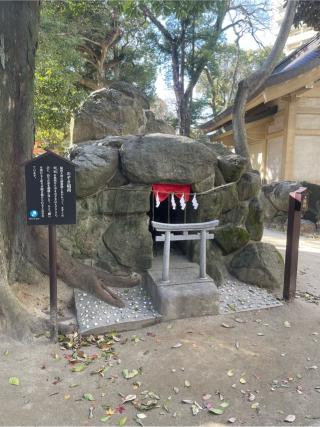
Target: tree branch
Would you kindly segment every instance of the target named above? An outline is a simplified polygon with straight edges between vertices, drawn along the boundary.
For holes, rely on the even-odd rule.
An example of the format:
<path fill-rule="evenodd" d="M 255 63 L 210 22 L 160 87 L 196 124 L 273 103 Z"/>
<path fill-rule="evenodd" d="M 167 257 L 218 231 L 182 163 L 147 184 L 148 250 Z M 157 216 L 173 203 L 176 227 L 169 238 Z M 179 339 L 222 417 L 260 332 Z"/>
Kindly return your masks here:
<path fill-rule="evenodd" d="M 232 119 L 235 148 L 236 152 L 246 158 L 250 161 L 250 157 L 245 124 L 245 115 L 247 100 L 253 94 L 262 86 L 273 71 L 283 50 L 289 34 L 294 18 L 297 2 L 296 0 L 287 1 L 286 11 L 277 37 L 273 47 L 269 55 L 263 65 L 255 72 L 239 83 L 234 105 L 233 110 L 233 121 Z"/>

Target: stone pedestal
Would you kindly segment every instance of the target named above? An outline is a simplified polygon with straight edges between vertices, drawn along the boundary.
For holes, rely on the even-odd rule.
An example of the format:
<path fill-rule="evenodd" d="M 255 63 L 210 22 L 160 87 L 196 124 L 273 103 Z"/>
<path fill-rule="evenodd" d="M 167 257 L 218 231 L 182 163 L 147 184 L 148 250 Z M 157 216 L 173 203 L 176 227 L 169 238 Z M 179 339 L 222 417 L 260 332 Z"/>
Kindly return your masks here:
<path fill-rule="evenodd" d="M 214 315 L 219 314 L 219 297 L 218 290 L 212 279 L 208 275 L 206 279 L 199 279 L 199 265 L 190 262 L 183 256 L 175 255 L 170 257 L 171 266 L 170 271 L 170 281 L 166 282 L 162 282 L 162 257 L 155 257 L 153 264 L 152 269 L 148 271 L 146 285 L 148 291 L 152 299 L 155 309 L 163 316 L 161 320 L 169 320 L 207 315 Z"/>

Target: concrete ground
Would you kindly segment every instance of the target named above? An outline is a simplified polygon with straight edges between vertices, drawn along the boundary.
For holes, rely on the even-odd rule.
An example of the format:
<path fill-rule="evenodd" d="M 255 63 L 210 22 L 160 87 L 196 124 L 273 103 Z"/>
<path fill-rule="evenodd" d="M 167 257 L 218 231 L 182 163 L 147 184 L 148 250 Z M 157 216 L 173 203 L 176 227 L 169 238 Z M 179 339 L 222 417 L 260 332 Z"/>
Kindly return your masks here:
<path fill-rule="evenodd" d="M 309 292 L 320 297 L 320 238 L 301 236 L 299 243 L 298 273 L 297 280 L 297 290 L 303 292 Z M 265 229 L 263 237 L 263 241 L 274 244 L 282 254 L 284 257 L 286 246 L 286 234 L 283 232 Z"/>
<path fill-rule="evenodd" d="M 178 426 L 191 425 L 222 425 L 226 424 L 243 425 L 284 425 L 287 415 L 294 416 L 293 425 L 320 425 L 320 306 L 301 298 L 281 307 L 263 310 L 175 321 L 159 324 L 134 332 L 122 333 L 112 340 L 112 344 L 103 344 L 104 351 L 95 345 L 80 348 L 83 352 L 74 353 L 74 349 L 67 350 L 60 345 L 53 345 L 44 337 L 36 338 L 34 343 L 24 345 L 0 340 L 0 425 L 144 425 Z M 298 287 L 319 293 L 318 270 L 319 247 L 309 240 L 305 244 L 303 239 L 300 256 Z M 280 233 L 266 232 L 264 240 L 273 239 L 280 248 L 284 243 Z M 21 385 L 9 385 L 9 377 L 18 377 Z M 125 380 L 123 372 L 126 368 L 133 377 Z M 74 366 L 84 367 L 83 372 L 72 372 Z M 209 408 L 223 413 L 219 415 L 209 412 Z M 123 403 L 125 395 L 134 402 Z M 74 364 L 67 360 L 73 357 L 79 360 Z"/>

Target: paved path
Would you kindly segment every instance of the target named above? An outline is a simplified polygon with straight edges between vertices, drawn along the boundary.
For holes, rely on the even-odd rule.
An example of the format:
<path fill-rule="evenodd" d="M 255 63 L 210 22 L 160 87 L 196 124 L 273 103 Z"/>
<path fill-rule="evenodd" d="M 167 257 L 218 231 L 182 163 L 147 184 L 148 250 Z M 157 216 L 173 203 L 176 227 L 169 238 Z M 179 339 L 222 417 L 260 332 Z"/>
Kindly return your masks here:
<path fill-rule="evenodd" d="M 320 240 L 310 237 L 300 236 L 298 268 L 297 290 L 311 293 L 317 296 L 320 296 Z M 285 254 L 286 242 L 286 235 L 284 232 L 269 230 L 265 229 L 263 239 L 263 241 L 274 244 L 283 255 Z"/>

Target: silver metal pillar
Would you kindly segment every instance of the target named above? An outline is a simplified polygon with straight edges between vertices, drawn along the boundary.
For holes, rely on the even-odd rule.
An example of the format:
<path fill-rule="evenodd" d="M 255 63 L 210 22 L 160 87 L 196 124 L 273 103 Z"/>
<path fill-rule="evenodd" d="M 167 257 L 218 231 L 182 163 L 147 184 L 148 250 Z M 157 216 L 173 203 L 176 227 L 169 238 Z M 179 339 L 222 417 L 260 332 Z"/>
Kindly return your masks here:
<path fill-rule="evenodd" d="M 202 230 L 201 230 L 200 249 L 200 277 L 201 279 L 205 279 L 206 277 L 206 230 L 204 229 Z"/>
<path fill-rule="evenodd" d="M 162 277 L 162 281 L 167 282 L 169 281 L 169 276 L 170 256 L 170 231 L 165 231 L 164 251 L 163 256 L 163 264 Z"/>

